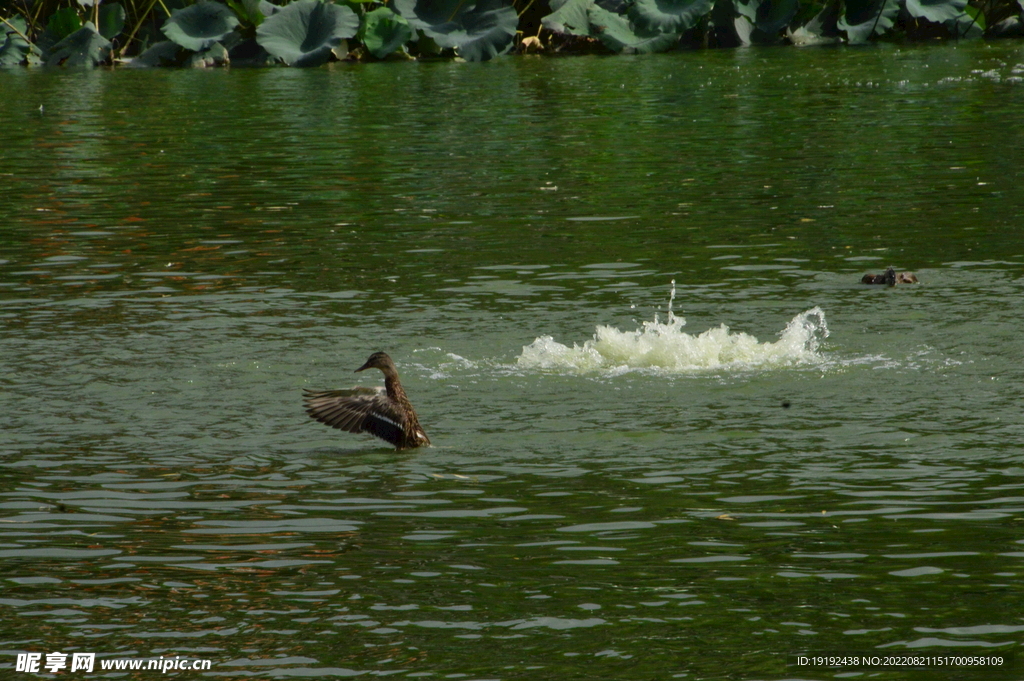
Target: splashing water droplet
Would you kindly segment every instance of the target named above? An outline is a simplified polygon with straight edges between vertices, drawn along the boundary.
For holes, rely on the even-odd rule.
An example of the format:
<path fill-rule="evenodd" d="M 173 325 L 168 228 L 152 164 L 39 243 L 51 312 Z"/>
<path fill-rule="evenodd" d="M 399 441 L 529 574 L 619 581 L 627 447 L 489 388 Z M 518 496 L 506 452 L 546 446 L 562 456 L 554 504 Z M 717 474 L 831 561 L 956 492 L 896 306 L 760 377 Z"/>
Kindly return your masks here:
<path fill-rule="evenodd" d="M 818 352 L 821 341 L 829 335 L 824 312 L 816 307 L 796 315 L 779 335 L 779 341 L 762 343 L 750 334 L 732 331 L 724 324 L 695 335 L 684 333 L 685 318 L 674 314 L 675 283 L 673 279 L 669 300 L 667 323 L 660 322 L 656 313 L 654 320 L 643 322 L 637 330 L 630 332 L 607 326 L 598 326 L 593 337 L 582 344 L 569 347 L 548 336 L 539 337 L 524 348 L 516 363 L 522 368 L 558 370 L 580 373 L 603 371 L 618 373 L 636 369 L 654 370 L 670 373 L 682 373 L 724 368 L 738 371 L 823 363 L 824 359 Z"/>

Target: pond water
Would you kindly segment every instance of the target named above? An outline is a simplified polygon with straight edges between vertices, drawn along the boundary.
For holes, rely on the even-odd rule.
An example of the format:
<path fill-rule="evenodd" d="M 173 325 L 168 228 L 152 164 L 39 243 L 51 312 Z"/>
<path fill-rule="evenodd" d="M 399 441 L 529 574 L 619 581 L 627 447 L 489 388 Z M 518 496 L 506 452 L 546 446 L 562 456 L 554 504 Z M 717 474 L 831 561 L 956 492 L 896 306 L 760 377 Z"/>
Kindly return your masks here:
<path fill-rule="evenodd" d="M 1024 340 L 1024 47 L 1004 44 L 847 49 L 719 50 L 632 58 L 504 59 L 489 63 L 338 64 L 315 70 L 0 72 L 3 168 L 0 173 L 0 665 L 11 678 L 17 652 L 95 652 L 99 658 L 211 659 L 212 669 L 179 678 L 404 677 L 478 679 L 1024 678 L 1018 649 L 1024 630 Z M 373 438 L 327 429 L 304 416 L 301 390 L 380 384 L 378 372 L 351 373 L 378 349 L 392 354 L 434 447 L 397 453 Z M 797 654 L 1004 656 L 1002 668 L 799 668 Z M 921 283 L 891 288 L 861 285 L 861 275 L 891 266 L 916 272 Z M 153 679 L 156 671 L 99 671 L 96 678 Z"/>

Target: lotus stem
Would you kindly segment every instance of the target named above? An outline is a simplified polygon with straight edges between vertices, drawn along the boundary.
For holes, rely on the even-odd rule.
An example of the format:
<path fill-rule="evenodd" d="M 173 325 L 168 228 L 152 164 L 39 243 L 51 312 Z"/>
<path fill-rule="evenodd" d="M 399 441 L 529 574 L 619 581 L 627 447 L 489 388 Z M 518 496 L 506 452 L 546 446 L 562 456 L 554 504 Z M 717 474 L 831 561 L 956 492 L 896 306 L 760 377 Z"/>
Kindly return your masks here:
<path fill-rule="evenodd" d="M 452 13 L 448 18 L 447 21 L 453 21 L 454 17 L 458 15 L 459 11 L 461 10 L 463 6 L 466 2 L 466 0 L 461 0 L 458 4 L 454 9 Z"/>
<path fill-rule="evenodd" d="M 124 46 L 118 52 L 119 56 L 122 56 L 124 49 L 131 45 L 132 41 L 142 24 L 146 19 L 154 6 L 158 0 L 151 0 L 145 11 L 140 16 L 135 26 L 125 40 Z M 166 8 L 161 0 L 159 0 L 166 13 L 170 16 L 170 12 Z"/>
<path fill-rule="evenodd" d="M 29 25 L 30 31 L 34 30 L 40 15 L 43 9 L 44 3 L 41 2 L 37 4 L 35 14 L 29 18 Z"/>
<path fill-rule="evenodd" d="M 870 32 L 868 36 L 869 38 L 874 35 L 880 19 L 885 10 L 888 0 L 880 0 L 880 5 Z"/>
<path fill-rule="evenodd" d="M 522 11 L 517 14 L 520 17 L 522 17 L 530 7 L 534 4 L 535 0 L 529 0 L 529 1 L 523 9 Z M 539 36 L 539 31 L 538 34 Z"/>
<path fill-rule="evenodd" d="M 971 21 L 963 32 L 963 37 L 967 38 L 967 32 L 976 24 L 977 18 L 982 11 L 979 5 L 976 9 L 975 15 L 971 16 Z M 993 2 L 989 2 L 987 6 L 987 11 L 984 13 L 987 15 L 991 14 Z M 961 36 L 960 31 L 958 27 L 957 34 L 957 41 Z"/>

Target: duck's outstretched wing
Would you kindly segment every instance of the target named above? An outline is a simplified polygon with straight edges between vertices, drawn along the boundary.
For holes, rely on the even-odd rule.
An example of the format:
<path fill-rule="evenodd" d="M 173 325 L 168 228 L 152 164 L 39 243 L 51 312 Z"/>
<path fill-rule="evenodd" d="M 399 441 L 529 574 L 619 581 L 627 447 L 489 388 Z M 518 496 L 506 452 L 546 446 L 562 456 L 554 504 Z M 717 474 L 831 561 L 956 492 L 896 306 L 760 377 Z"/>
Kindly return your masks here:
<path fill-rule="evenodd" d="M 387 397 L 383 388 L 356 388 L 348 390 L 314 391 L 304 390 L 304 402 L 306 410 L 310 417 L 329 426 L 354 433 L 367 432 L 392 444 L 397 448 L 403 446 L 405 439 L 403 424 L 404 416 Z"/>

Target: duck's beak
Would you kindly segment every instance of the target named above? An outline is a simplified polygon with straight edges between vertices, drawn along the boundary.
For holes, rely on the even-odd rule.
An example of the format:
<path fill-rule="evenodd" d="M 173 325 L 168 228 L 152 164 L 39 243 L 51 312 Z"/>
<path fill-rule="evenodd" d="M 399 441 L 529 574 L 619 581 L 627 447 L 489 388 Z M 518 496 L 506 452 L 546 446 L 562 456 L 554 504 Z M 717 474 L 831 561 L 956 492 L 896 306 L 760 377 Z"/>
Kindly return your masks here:
<path fill-rule="evenodd" d="M 354 371 L 354 373 L 357 373 L 373 367 L 370 367 L 369 362 L 367 362 L 359 368 Z"/>

